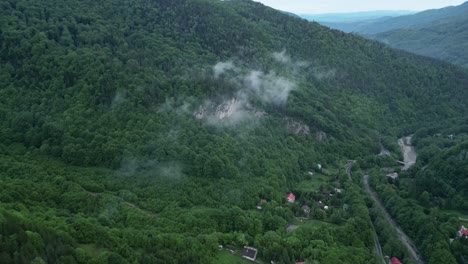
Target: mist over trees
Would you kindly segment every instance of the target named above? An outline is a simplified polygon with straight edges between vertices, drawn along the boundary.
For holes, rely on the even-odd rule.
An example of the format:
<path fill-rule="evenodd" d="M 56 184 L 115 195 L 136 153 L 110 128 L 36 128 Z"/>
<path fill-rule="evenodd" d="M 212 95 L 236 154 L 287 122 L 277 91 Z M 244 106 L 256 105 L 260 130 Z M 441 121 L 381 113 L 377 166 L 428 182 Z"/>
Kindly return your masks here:
<path fill-rule="evenodd" d="M 397 51 L 359 37 L 328 29 L 250 1 L 179 0 L 175 1 L 44 1 L 6 1 L 0 4 L 0 184 L 0 263 L 213 263 L 219 255 L 219 245 L 258 247 L 260 257 L 264 262 L 289 263 L 303 261 L 326 263 L 375 263 L 372 221 L 359 177 L 349 180 L 342 167 L 347 159 L 359 159 L 355 170 L 386 162 L 375 159 L 382 134 L 388 150 L 397 137 L 430 124 L 447 124 L 466 116 L 468 75 L 462 69 L 433 60 Z M 456 193 L 462 191 L 455 186 L 467 178 L 442 167 L 437 173 L 446 175 L 447 183 Z M 419 201 L 429 207 L 440 202 L 432 197 L 440 192 L 429 180 L 427 190 L 430 200 Z M 445 245 L 435 245 L 445 253 L 458 260 L 463 244 L 452 250 Z M 458 210 L 457 201 L 466 197 L 455 194 L 446 201 L 448 209 Z M 311 221 L 302 223 L 294 217 L 304 217 L 303 204 L 311 207 Z M 301 183 L 310 181 L 314 171 L 320 184 L 310 187 Z M 288 203 L 285 197 L 290 191 L 297 194 L 297 203 Z M 387 251 L 405 256 L 392 242 Z M 329 195 L 336 188 L 342 188 L 345 193 Z M 330 209 L 323 209 L 318 200 L 329 203 Z M 297 224 L 298 228 L 290 233 L 287 228 Z M 430 147 L 422 159 L 432 154 Z"/>

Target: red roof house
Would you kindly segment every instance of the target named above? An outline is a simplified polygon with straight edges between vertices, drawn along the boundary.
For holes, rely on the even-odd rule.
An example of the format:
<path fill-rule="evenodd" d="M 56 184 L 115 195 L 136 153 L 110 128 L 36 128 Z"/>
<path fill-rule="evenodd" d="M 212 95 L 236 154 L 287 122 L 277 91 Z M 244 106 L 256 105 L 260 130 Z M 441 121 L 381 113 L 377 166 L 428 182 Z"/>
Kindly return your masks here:
<path fill-rule="evenodd" d="M 289 195 L 288 193 L 286 197 L 288 201 L 288 202 L 293 203 L 294 203 L 295 199 L 295 195 L 293 193 L 289 193 Z"/>
<path fill-rule="evenodd" d="M 461 237 L 465 236 L 463 237 L 468 238 L 468 229 L 466 228 L 462 225 L 462 226 L 458 232 L 458 236 Z"/>
<path fill-rule="evenodd" d="M 394 264 L 402 264 L 400 260 L 398 258 L 394 257 L 391 258 L 391 263 Z"/>

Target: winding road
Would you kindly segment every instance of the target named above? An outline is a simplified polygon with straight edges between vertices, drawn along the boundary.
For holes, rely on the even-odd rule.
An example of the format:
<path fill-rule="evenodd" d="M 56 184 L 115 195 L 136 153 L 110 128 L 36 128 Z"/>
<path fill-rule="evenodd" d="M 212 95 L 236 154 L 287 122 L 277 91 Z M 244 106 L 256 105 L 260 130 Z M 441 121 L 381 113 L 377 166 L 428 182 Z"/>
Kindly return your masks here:
<path fill-rule="evenodd" d="M 384 216 L 387 221 L 397 234 L 400 241 L 407 249 L 415 263 L 420 264 L 424 264 L 423 258 L 416 247 L 412 241 L 402 230 L 396 223 L 388 213 L 380 200 L 375 192 L 371 188 L 369 184 L 369 177 L 366 172 L 363 177 L 363 179 L 365 190 L 369 195 L 382 212 Z M 411 144 L 412 136 L 408 136 L 399 139 L 398 143 L 403 154 L 404 162 L 397 161 L 405 166 L 401 170 L 406 170 L 413 166 L 416 162 L 417 155 L 415 149 Z M 374 227 L 375 250 L 377 254 L 382 258 L 383 263 L 386 263 L 383 255 L 381 246 L 377 235 Z M 345 167 L 346 174 L 351 181 L 351 170 L 352 166 L 355 161 L 349 159 Z M 387 155 L 386 151 L 381 151 L 380 155 Z"/>
<path fill-rule="evenodd" d="M 351 175 L 351 171 L 353 164 L 357 161 L 353 160 L 348 160 L 347 164 L 345 166 L 345 170 L 348 177 L 351 182 L 352 180 Z"/>
<path fill-rule="evenodd" d="M 396 232 L 399 238 L 402 243 L 407 249 L 414 261 L 419 264 L 424 264 L 422 257 L 418 251 L 416 247 L 412 241 L 402 230 L 395 222 L 388 213 L 375 192 L 371 188 L 368 181 L 368 177 L 367 173 L 364 177 L 364 183 L 366 192 L 368 193 L 375 203 L 382 211 L 385 218 L 388 222 L 393 228 Z"/>

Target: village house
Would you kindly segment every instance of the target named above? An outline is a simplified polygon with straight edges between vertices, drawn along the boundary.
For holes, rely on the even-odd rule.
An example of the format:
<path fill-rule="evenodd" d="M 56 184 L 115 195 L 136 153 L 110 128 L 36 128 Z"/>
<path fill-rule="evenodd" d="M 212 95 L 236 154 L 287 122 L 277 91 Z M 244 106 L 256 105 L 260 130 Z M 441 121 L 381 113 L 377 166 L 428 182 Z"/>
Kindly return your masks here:
<path fill-rule="evenodd" d="M 394 264 L 402 264 L 400 260 L 398 258 L 394 257 L 391 258 L 391 263 Z"/>
<path fill-rule="evenodd" d="M 462 238 L 460 237 L 468 238 L 468 229 L 466 228 L 462 225 L 460 229 L 457 234 L 458 234 L 458 238 L 459 237 Z"/>
<path fill-rule="evenodd" d="M 308 215 L 310 213 L 311 209 L 308 205 L 304 205 L 300 208 L 304 211 L 304 213 Z"/>
<path fill-rule="evenodd" d="M 260 200 L 256 207 L 258 210 L 262 210 L 263 209 L 262 204 L 267 203 L 267 200 L 265 199 L 260 199 Z"/>
<path fill-rule="evenodd" d="M 389 173 L 391 174 L 387 174 L 386 177 L 388 177 L 394 180 L 398 179 L 398 173 Z"/>
<path fill-rule="evenodd" d="M 253 248 L 254 247 L 249 247 L 245 246 L 241 256 L 252 261 L 255 261 L 257 254 L 257 249 Z"/>
<path fill-rule="evenodd" d="M 323 209 L 325 205 L 322 201 L 318 201 L 314 203 L 316 204 L 315 205 L 321 209 Z"/>
<path fill-rule="evenodd" d="M 293 193 L 289 193 L 289 195 L 288 193 L 286 197 L 288 201 L 288 202 L 293 203 L 295 202 L 295 198 L 296 198 L 294 194 Z"/>

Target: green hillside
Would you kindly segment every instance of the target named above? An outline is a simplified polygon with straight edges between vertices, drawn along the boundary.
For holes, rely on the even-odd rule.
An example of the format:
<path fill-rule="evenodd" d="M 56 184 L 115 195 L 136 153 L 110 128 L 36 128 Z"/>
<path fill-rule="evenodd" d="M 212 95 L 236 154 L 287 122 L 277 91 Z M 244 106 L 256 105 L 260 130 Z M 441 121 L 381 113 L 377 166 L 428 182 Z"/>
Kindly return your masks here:
<path fill-rule="evenodd" d="M 128 0 L 81 1 L 7 0 L 0 5 L 0 212 L 0 263 L 210 263 L 221 257 L 218 245 L 253 246 L 259 249 L 258 257 L 265 262 L 289 263 L 306 260 L 324 263 L 375 263 L 373 232 L 368 210 L 357 179 L 351 180 L 344 175 L 343 165 L 347 159 L 364 159 L 379 152 L 379 137 L 393 137 L 432 124 L 443 124 L 465 117 L 468 112 L 468 74 L 452 65 L 390 49 L 381 44 L 320 26 L 250 1 L 180 0 L 162 1 Z M 285 231 L 294 216 L 302 215 L 302 204 L 310 204 L 314 210 L 313 218 L 325 222 L 318 228 L 312 223 L 291 232 Z M 296 187 L 311 178 L 307 171 L 317 168 L 317 164 L 323 165 L 322 182 L 318 190 Z M 345 193 L 323 198 L 319 190 L 332 190 L 337 187 L 343 188 Z M 330 204 L 330 211 L 325 211 L 312 204 L 319 198 Z M 287 203 L 285 198 L 288 191 L 297 194 L 297 203 Z M 261 210 L 255 209 L 261 199 L 267 200 Z M 404 252 L 388 251 L 406 260 Z"/>
<path fill-rule="evenodd" d="M 445 20 L 443 22 L 426 24 L 415 28 L 403 29 L 398 29 L 380 33 L 371 36 L 369 37 L 387 44 L 392 47 L 408 51 L 417 54 L 432 57 L 453 63 L 468 68 L 468 56 L 467 52 L 468 48 L 468 8 L 463 16 L 457 18 Z"/>
<path fill-rule="evenodd" d="M 468 26 L 468 2 L 458 6 L 452 6 L 440 9 L 429 10 L 413 14 L 394 17 L 381 17 L 359 21 L 345 22 L 332 22 L 324 21 L 320 23 L 323 25 L 346 32 L 352 32 L 385 43 L 391 47 L 442 60 L 464 67 L 468 67 Z"/>
<path fill-rule="evenodd" d="M 456 6 L 451 6 L 439 9 L 434 9 L 428 10 L 414 14 L 402 16 L 397 17 L 382 21 L 372 24 L 360 30 L 359 32 L 367 35 L 376 34 L 393 30 L 402 29 L 408 29 L 419 28 L 425 26 L 433 25 L 442 24 L 458 20 L 462 18 L 465 18 L 468 11 L 468 3 L 466 3 Z"/>

